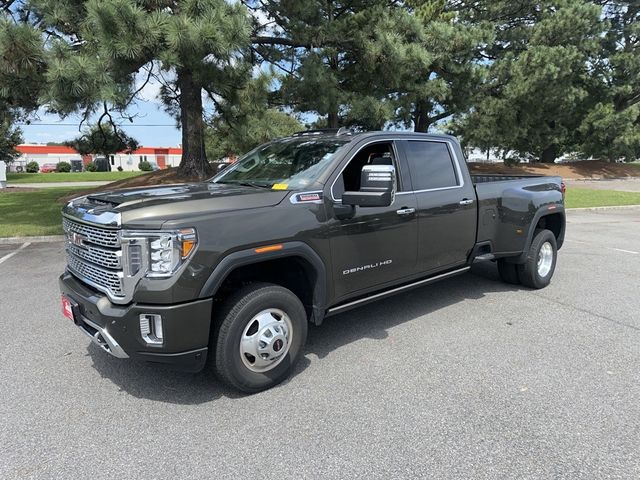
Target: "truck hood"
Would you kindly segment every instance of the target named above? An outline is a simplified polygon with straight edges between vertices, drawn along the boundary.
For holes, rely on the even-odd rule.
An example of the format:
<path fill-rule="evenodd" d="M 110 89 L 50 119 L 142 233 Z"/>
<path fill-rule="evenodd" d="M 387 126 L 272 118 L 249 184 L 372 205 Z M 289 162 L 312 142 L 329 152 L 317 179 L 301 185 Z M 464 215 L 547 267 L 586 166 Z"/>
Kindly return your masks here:
<path fill-rule="evenodd" d="M 247 186 L 203 182 L 198 183 L 167 185 L 141 188 L 123 189 L 92 194 L 75 199 L 64 208 L 64 214 L 91 221 L 102 218 L 110 218 L 117 215 L 121 224 L 128 227 L 158 228 L 166 221 L 206 214 L 228 211 L 274 206 L 281 202 L 287 195 L 288 191 L 277 191 Z"/>

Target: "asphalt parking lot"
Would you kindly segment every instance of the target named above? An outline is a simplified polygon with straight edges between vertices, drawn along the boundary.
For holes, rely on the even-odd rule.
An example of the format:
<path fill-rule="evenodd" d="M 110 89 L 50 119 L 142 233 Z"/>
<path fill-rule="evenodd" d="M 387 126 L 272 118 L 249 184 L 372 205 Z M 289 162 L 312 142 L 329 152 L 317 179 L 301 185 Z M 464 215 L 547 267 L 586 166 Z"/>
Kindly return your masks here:
<path fill-rule="evenodd" d="M 499 283 L 493 264 L 478 265 L 468 274 L 388 299 L 329 319 L 322 327 L 311 329 L 305 356 L 292 379 L 268 392 L 242 397 L 216 383 L 207 373 L 185 374 L 111 358 L 94 346 L 61 314 L 56 279 L 65 266 L 61 244 L 32 244 L 6 259 L 17 247 L 0 244 L 0 478 L 102 479 L 288 478 L 489 478 L 640 478 L 640 208 L 570 212 L 567 239 L 551 286 L 538 292 Z"/>

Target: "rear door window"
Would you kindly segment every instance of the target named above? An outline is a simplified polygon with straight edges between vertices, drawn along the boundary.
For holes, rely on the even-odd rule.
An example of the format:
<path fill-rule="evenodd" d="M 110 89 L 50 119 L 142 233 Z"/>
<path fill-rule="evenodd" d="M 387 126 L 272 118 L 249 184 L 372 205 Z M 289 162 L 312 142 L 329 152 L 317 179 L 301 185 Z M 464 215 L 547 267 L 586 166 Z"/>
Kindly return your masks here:
<path fill-rule="evenodd" d="M 410 169 L 412 182 L 414 190 L 425 190 L 458 186 L 460 184 L 455 167 L 454 162 L 449 149 L 447 143 L 434 141 L 409 141 L 402 142 L 407 160 Z"/>

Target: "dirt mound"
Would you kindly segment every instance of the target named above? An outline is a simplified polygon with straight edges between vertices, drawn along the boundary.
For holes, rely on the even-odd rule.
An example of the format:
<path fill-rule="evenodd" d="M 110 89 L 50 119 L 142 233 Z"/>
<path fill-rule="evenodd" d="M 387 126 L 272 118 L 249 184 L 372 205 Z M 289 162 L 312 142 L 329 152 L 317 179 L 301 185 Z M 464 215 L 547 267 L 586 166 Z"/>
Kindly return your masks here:
<path fill-rule="evenodd" d="M 469 167 L 472 173 L 481 174 L 530 174 L 554 176 L 558 176 L 568 179 L 606 179 L 619 178 L 640 177 L 640 165 L 634 164 L 611 163 L 596 161 L 583 161 L 577 162 L 558 164 L 543 164 L 539 163 L 529 164 L 520 164 L 513 166 L 507 166 L 502 163 L 469 163 Z"/>

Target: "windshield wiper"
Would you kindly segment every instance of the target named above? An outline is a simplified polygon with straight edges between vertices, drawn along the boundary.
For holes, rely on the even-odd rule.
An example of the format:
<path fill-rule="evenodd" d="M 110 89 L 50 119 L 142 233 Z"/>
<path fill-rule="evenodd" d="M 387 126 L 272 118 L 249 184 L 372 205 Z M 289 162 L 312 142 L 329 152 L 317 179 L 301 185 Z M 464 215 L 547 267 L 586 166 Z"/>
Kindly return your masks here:
<path fill-rule="evenodd" d="M 234 185 L 247 186 L 255 188 L 266 189 L 270 190 L 272 187 L 268 185 L 261 184 L 249 181 L 230 181 L 226 182 L 221 181 L 215 183 Z"/>

